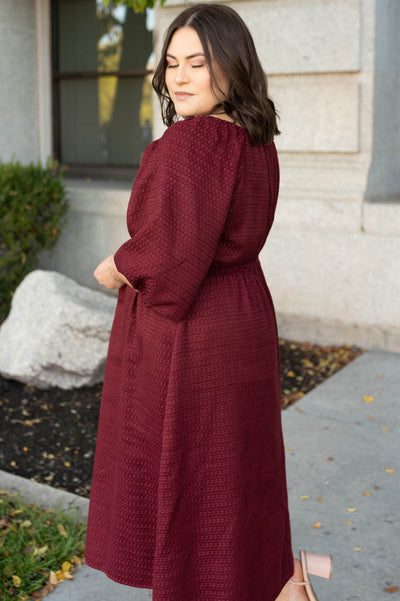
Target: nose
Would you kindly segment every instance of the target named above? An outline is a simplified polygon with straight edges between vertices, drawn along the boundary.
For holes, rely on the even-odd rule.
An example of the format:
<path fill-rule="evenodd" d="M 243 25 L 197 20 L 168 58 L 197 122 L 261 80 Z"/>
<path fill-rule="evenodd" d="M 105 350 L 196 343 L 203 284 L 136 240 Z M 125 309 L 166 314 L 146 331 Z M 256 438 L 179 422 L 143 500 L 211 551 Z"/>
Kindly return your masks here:
<path fill-rule="evenodd" d="M 186 83 L 189 81 L 189 71 L 187 66 L 183 65 L 179 66 L 175 69 L 175 80 L 177 84 L 181 84 Z"/>

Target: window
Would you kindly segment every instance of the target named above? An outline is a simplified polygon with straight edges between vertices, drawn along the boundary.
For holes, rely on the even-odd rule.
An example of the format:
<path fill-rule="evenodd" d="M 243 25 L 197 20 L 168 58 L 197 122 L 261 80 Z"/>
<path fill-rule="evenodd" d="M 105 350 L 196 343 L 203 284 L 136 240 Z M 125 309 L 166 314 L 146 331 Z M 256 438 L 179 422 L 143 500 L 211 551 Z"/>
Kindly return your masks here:
<path fill-rule="evenodd" d="M 130 8 L 123 6 L 104 6 L 100 0 L 52 0 L 53 103 L 54 127 L 54 155 L 61 163 L 68 166 L 67 172 L 74 174 L 121 175 L 129 178 L 138 166 L 145 147 L 152 139 L 152 96 L 150 80 L 153 60 L 152 45 L 153 13 L 149 8 L 145 14 L 137 14 Z"/>

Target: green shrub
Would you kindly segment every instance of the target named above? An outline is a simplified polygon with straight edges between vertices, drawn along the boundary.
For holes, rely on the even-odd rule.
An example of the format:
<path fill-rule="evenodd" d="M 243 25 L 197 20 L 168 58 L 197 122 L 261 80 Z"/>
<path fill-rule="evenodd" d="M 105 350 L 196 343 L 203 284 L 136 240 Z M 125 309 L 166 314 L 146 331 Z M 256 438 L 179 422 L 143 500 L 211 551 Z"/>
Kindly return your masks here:
<path fill-rule="evenodd" d="M 38 253 L 54 246 L 65 223 L 68 206 L 65 189 L 62 183 L 62 170 L 58 170 L 58 163 L 49 159 L 44 167 L 41 163 L 26 165 L 22 165 L 18 162 L 0 163 L 0 323 L 7 315 L 10 308 L 12 296 L 16 288 L 27 274 L 38 266 Z"/>

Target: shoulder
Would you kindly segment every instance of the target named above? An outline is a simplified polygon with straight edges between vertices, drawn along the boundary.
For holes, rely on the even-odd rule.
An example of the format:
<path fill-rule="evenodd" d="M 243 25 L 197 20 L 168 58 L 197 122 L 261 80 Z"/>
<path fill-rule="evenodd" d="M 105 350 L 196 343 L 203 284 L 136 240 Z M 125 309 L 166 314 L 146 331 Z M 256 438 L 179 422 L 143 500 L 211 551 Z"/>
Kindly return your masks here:
<path fill-rule="evenodd" d="M 244 146 L 249 143 L 247 131 L 232 123 L 210 116 L 201 115 L 187 118 L 168 127 L 158 140 L 157 147 L 157 171 L 160 178 L 167 173 L 175 173 L 178 168 L 181 175 L 185 173 L 189 179 L 210 180 L 221 182 L 237 178 L 241 171 L 241 157 Z"/>
<path fill-rule="evenodd" d="M 235 147 L 239 148 L 247 138 L 247 132 L 233 123 L 230 123 L 219 118 L 206 115 L 200 115 L 195 117 L 189 117 L 175 123 L 166 129 L 159 141 L 164 145 L 168 145 L 177 143 L 186 147 L 188 146 L 194 152 L 200 148 L 212 150 L 213 147 L 223 147 L 229 145 L 232 153 Z"/>

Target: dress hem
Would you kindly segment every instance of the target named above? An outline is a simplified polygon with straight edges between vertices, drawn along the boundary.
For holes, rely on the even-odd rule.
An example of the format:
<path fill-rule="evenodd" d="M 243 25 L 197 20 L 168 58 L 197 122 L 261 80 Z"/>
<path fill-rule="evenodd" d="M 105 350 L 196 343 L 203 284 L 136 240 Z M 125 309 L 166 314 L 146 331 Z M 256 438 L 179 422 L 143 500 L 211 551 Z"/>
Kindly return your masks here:
<path fill-rule="evenodd" d="M 139 580 L 134 583 L 133 584 L 131 578 L 129 583 L 123 580 L 125 578 L 120 578 L 116 576 L 114 577 L 105 569 L 100 567 L 96 567 L 85 561 L 86 565 L 103 573 L 110 579 L 114 582 L 133 588 L 139 588 L 144 589 L 153 590 L 152 585 L 146 584 Z M 283 584 L 281 589 L 279 593 L 281 592 L 288 581 L 292 577 L 294 570 L 294 559 L 291 566 L 293 566 L 290 571 L 290 574 Z"/>
<path fill-rule="evenodd" d="M 148 589 L 152 590 L 152 585 L 150 585 L 144 581 L 139 580 L 132 584 L 132 578 L 129 579 L 129 583 L 122 577 L 114 576 L 104 568 L 98 566 L 85 561 L 86 565 L 93 569 L 103 572 L 107 577 L 118 584 L 122 584 L 134 588 L 141 588 Z"/>

